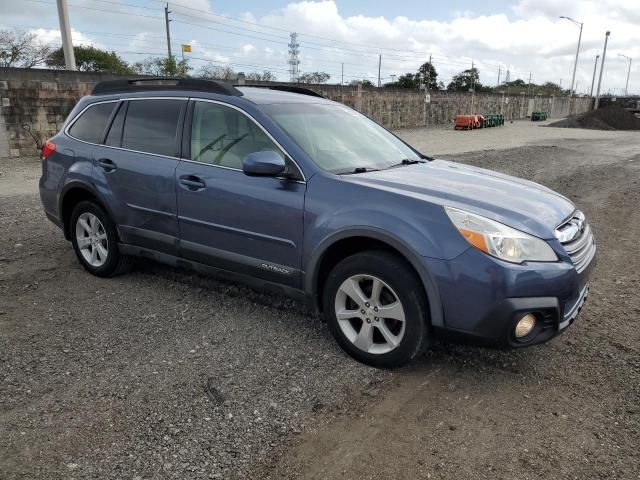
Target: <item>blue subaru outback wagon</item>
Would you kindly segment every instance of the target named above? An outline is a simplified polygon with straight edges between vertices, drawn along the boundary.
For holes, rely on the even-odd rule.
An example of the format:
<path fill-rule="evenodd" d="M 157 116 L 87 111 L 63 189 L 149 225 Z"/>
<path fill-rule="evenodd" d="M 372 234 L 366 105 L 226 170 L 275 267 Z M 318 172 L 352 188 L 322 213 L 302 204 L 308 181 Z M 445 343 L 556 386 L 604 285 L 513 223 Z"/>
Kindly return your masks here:
<path fill-rule="evenodd" d="M 146 257 L 172 265 L 221 274 L 307 300 L 321 311 L 339 345 L 360 362 L 389 368 L 408 362 L 427 347 L 432 337 L 445 334 L 479 339 L 499 346 L 520 347 L 541 343 L 559 334 L 574 321 L 588 294 L 588 275 L 594 263 L 596 244 L 584 215 L 571 201 L 544 186 L 498 173 L 425 156 L 365 116 L 341 104 L 323 98 L 312 91 L 294 87 L 237 87 L 213 81 L 181 79 L 103 81 L 77 103 L 60 132 L 43 145 L 40 193 L 47 217 L 62 229 L 86 271 L 106 278 L 126 271 L 134 257 Z"/>

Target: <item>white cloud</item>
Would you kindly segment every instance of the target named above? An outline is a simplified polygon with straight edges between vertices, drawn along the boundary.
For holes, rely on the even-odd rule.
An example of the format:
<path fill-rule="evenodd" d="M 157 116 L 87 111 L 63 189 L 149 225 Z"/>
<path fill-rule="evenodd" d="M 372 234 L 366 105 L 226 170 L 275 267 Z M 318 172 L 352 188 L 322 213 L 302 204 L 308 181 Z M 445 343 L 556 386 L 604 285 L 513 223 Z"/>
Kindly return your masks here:
<path fill-rule="evenodd" d="M 256 47 L 251 44 L 246 44 L 242 46 L 242 51 L 245 56 L 252 53 L 252 52 L 256 51 Z"/>
<path fill-rule="evenodd" d="M 40 28 L 29 31 L 35 35 L 37 40 L 45 44 L 57 47 L 61 46 L 61 35 L 59 30 L 55 29 L 46 29 Z M 97 48 L 105 49 L 106 47 L 98 42 L 95 41 L 86 35 L 73 29 L 72 30 L 72 41 L 74 45 L 93 46 Z"/>
<path fill-rule="evenodd" d="M 190 55 L 196 68 L 200 58 L 241 63 L 244 70 L 270 68 L 283 79 L 287 78 L 288 32 L 299 32 L 301 71 L 325 70 L 332 75 L 331 82 L 339 81 L 341 66 L 344 62 L 346 82 L 356 78 L 368 78 L 376 82 L 378 71 L 378 53 L 382 54 L 382 77 L 388 79 L 393 75 L 415 71 L 431 54 L 441 80 L 447 83 L 454 74 L 474 64 L 480 68 L 482 83 L 495 84 L 500 66 L 502 78 L 507 67 L 513 80 L 518 77 L 527 80 L 531 71 L 534 82 L 563 80 L 563 86 L 569 86 L 579 30 L 568 21 L 559 19 L 560 14 L 585 22 L 577 74 L 578 91 L 589 91 L 595 55 L 601 54 L 606 29 L 612 30 L 603 83 L 605 89 L 624 87 L 627 64 L 619 53 L 640 59 L 640 0 L 516 0 L 502 13 L 481 15 L 482 1 L 471 11 L 452 11 L 449 21 L 401 16 L 392 17 L 370 16 L 364 9 L 360 14 L 348 16 L 341 12 L 339 4 L 332 0 L 292 2 L 261 17 L 250 10 L 239 17 L 256 25 L 248 25 L 205 14 L 213 11 L 209 0 L 177 0 L 169 3 L 175 19 L 171 25 L 174 51 L 179 51 L 179 44 L 191 40 L 194 52 Z M 132 9 L 123 5 L 129 0 L 112 0 L 124 4 L 109 7 L 89 0 L 74 0 L 74 5 L 111 10 L 106 12 L 70 7 L 75 42 L 94 45 L 118 52 L 132 52 L 162 54 L 166 51 L 162 2 L 140 0 L 136 3 L 148 9 Z M 13 0 L 0 0 L 1 24 L 5 27 L 15 25 L 42 26 L 41 37 L 56 43 L 57 19 L 48 5 L 35 3 L 26 10 Z M 633 67 L 629 90 L 640 92 L 640 70 Z M 128 60 L 138 60 L 139 56 L 124 54 Z M 216 5 L 215 14 L 225 13 Z M 129 10 L 130 16 L 115 12 Z M 198 28 L 196 24 L 215 29 Z"/>
<path fill-rule="evenodd" d="M 413 70 L 431 54 L 441 78 L 446 82 L 455 73 L 471 66 L 472 58 L 480 70 L 483 83 L 494 84 L 497 80 L 499 64 L 503 75 L 506 68 L 511 69 L 511 78 L 521 77 L 527 81 L 530 71 L 535 82 L 563 80 L 563 85 L 569 86 L 579 31 L 570 22 L 557 18 L 563 14 L 585 22 L 577 77 L 578 91 L 589 91 L 595 55 L 601 54 L 605 31 L 608 27 L 612 31 L 603 83 L 606 88 L 623 88 L 627 72 L 617 52 L 640 58 L 640 11 L 637 0 L 569 0 L 562 2 L 555 0 L 520 0 L 509 13 L 490 15 L 479 15 L 472 12 L 459 12 L 451 21 L 420 20 L 403 17 L 389 18 L 360 15 L 348 17 L 342 16 L 335 1 L 326 0 L 317 2 L 306 1 L 294 3 L 261 18 L 246 17 L 261 24 L 300 32 L 302 71 L 323 67 L 331 70 L 335 79 L 341 63 L 345 62 L 345 75 L 351 72 L 375 77 L 377 73 L 377 53 L 382 52 L 383 77 Z M 640 73 L 630 83 L 630 90 L 640 90 Z M 318 47 L 318 44 L 332 45 L 349 51 Z M 314 38 L 308 35 L 333 38 L 336 42 Z M 347 42 L 370 46 L 365 48 Z"/>

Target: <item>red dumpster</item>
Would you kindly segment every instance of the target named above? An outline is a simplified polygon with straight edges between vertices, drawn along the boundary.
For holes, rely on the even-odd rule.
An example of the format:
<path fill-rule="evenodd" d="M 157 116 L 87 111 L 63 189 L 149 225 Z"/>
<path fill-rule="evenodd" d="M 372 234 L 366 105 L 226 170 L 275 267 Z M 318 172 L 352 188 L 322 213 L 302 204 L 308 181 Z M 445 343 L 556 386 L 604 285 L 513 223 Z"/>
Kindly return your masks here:
<path fill-rule="evenodd" d="M 474 128 L 474 121 L 475 123 L 474 115 L 457 115 L 455 122 L 455 129 L 470 129 Z"/>

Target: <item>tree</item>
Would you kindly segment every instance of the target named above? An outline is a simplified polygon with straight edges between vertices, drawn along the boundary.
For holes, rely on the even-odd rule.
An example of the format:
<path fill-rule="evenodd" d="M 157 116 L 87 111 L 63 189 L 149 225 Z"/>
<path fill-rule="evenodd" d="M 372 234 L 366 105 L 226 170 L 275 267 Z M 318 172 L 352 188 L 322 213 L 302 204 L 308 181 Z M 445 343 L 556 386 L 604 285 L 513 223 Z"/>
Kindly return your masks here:
<path fill-rule="evenodd" d="M 399 77 L 397 81 L 385 84 L 385 87 L 400 88 L 417 89 L 426 84 L 429 90 L 436 90 L 444 88 L 437 80 L 438 75 L 434 66 L 430 62 L 426 62 L 421 65 L 416 73 L 407 73 Z"/>
<path fill-rule="evenodd" d="M 327 82 L 330 78 L 329 74 L 325 72 L 309 72 L 299 76 L 298 80 L 300 83 L 315 84 L 319 84 Z"/>
<path fill-rule="evenodd" d="M 211 62 L 201 66 L 197 73 L 198 77 L 207 79 L 232 80 L 236 80 L 238 75 L 229 65 L 225 66 L 217 65 Z"/>
<path fill-rule="evenodd" d="M 51 47 L 37 40 L 36 35 L 23 30 L 13 29 L 15 30 L 0 30 L 0 67 L 17 67 L 30 68 L 44 64 L 52 51 Z"/>
<path fill-rule="evenodd" d="M 479 81 L 479 72 L 477 68 L 474 67 L 463 71 L 453 77 L 451 82 L 447 86 L 447 91 L 468 92 L 473 88 L 475 91 L 479 91 L 483 88 Z"/>
<path fill-rule="evenodd" d="M 352 86 L 356 86 L 360 83 L 364 87 L 373 87 L 374 85 L 370 80 L 366 79 L 359 80 L 355 79 L 354 79 L 348 84 Z"/>
<path fill-rule="evenodd" d="M 170 57 L 150 57 L 134 64 L 132 68 L 135 73 L 158 76 L 164 76 L 187 77 L 189 72 L 192 68 L 186 59 L 176 60 L 175 56 Z"/>
<path fill-rule="evenodd" d="M 560 96 L 569 94 L 569 90 L 563 90 L 560 85 L 553 82 L 548 81 L 541 85 L 532 85 L 532 91 L 535 91 L 535 94 L 542 95 L 551 95 Z"/>
<path fill-rule="evenodd" d="M 430 62 L 426 62 L 421 65 L 417 73 L 420 84 L 427 85 L 428 90 L 438 90 L 437 73 L 435 68 Z"/>
<path fill-rule="evenodd" d="M 266 81 L 272 82 L 277 80 L 276 75 L 271 72 L 265 69 L 262 73 L 258 72 L 251 72 L 246 75 L 246 79 L 252 81 L 259 81 L 268 82 Z"/>
<path fill-rule="evenodd" d="M 109 52 L 90 46 L 73 46 L 77 69 L 81 71 L 96 72 L 108 72 L 125 75 L 134 73 L 134 69 L 130 66 L 113 51 Z M 47 59 L 47 66 L 54 68 L 65 68 L 64 50 L 60 47 L 52 52 Z"/>
<path fill-rule="evenodd" d="M 397 81 L 385 84 L 385 87 L 398 88 L 402 88 L 415 89 L 419 88 L 420 82 L 418 74 L 411 73 L 407 73 L 400 76 Z"/>

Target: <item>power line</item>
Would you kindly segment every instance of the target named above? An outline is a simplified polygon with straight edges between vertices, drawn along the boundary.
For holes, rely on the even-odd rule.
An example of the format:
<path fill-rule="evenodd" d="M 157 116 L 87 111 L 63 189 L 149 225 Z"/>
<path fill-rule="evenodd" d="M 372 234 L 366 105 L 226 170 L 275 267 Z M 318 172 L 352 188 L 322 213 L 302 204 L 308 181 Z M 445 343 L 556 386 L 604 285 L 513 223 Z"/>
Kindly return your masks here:
<path fill-rule="evenodd" d="M 349 49 L 332 45 L 327 45 L 314 42 L 303 42 L 303 47 L 318 50 L 332 50 L 348 52 L 377 58 L 379 54 L 375 49 L 412 53 L 423 55 L 425 53 L 415 51 L 395 49 L 387 47 L 379 47 L 365 45 L 352 42 L 342 42 L 363 47 L 370 51 Z M 280 44 L 286 37 L 269 33 L 249 29 L 248 31 L 262 35 L 267 35 L 279 39 L 276 40 L 262 36 L 250 35 L 246 33 L 247 29 L 245 27 L 242 32 L 237 32 L 181 20 L 175 20 L 176 22 L 220 32 Z M 161 19 L 164 17 L 156 17 L 137 13 L 118 11 L 120 10 L 107 10 L 94 7 L 87 7 L 71 4 L 75 8 L 81 8 L 123 15 L 130 15 L 148 18 Z M 424 57 L 417 57 L 405 54 L 386 54 L 385 57 L 410 63 L 421 62 Z M 201 10 L 190 8 L 190 10 L 244 23 L 257 24 L 224 16 Z M 467 64 L 457 61 L 436 59 L 438 64 L 460 66 L 464 66 Z M 123 5 L 137 8 L 140 6 L 128 4 L 124 4 L 107 0 L 95 0 L 103 3 Z M 200 17 L 196 17 L 180 12 L 174 12 L 178 15 L 202 20 Z M 42 0 L 27 0 L 27 1 L 46 4 L 53 4 Z M 219 25 L 231 28 L 241 28 L 231 25 L 218 23 Z M 317 37 L 333 41 L 339 41 L 326 37 Z M 443 54 L 434 54 L 441 57 L 450 58 Z M 310 37 L 316 37 L 318 36 L 304 35 Z M 152 7 L 146 7 L 148 10 Z"/>
<path fill-rule="evenodd" d="M 126 15 L 131 16 L 143 17 L 155 19 L 161 19 L 164 17 L 159 17 L 142 14 L 137 13 L 125 12 L 113 10 L 107 10 L 98 8 L 79 5 L 73 4 L 69 4 L 71 7 L 89 10 L 111 13 Z M 55 5 L 54 3 L 41 0 L 23 0 L 25 1 L 44 4 L 49 5 Z"/>
<path fill-rule="evenodd" d="M 385 53 L 385 58 L 407 64 L 407 68 L 413 68 L 412 64 L 423 64 L 426 52 L 378 46 L 346 41 L 300 32 L 300 36 L 307 38 L 314 38 L 330 42 L 336 42 L 342 45 L 352 45 L 357 48 L 349 48 L 317 42 L 303 40 L 300 44 L 305 49 L 320 51 L 324 53 L 334 53 L 344 56 L 351 54 L 378 59 L 381 51 L 395 53 Z M 282 35 L 268 32 L 263 30 L 287 32 L 282 28 L 263 25 L 194 8 L 172 2 L 172 7 L 183 9 L 218 18 L 226 21 L 255 26 L 263 31 L 256 30 L 217 21 L 209 20 L 224 29 L 179 19 L 173 21 L 179 23 L 232 35 L 274 43 L 282 46 L 287 37 Z M 136 12 L 107 9 L 70 4 L 71 7 L 115 14 L 162 20 L 164 17 L 143 14 Z M 453 59 L 443 53 L 434 53 L 433 64 L 440 67 L 466 67 L 466 61 Z M 98 2 L 111 5 L 123 6 L 138 9 L 157 11 L 152 7 L 108 0 L 94 0 Z M 485 72 L 496 72 L 501 68 L 499 64 L 491 64 L 484 62 L 477 62 Z M 176 10 L 175 15 L 203 22 L 202 16 L 197 17 L 181 11 Z M 126 36 L 137 38 L 138 35 L 117 34 L 109 32 L 92 32 L 99 35 Z M 210 45 L 216 49 L 233 51 L 233 47 L 227 47 L 199 42 L 200 45 Z M 55 4 L 44 0 L 28 0 L 26 1 L 50 5 Z M 526 77 L 525 73 L 510 69 L 515 76 Z M 145 37 L 159 37 L 161 36 L 144 33 Z M 228 30 L 242 28 L 242 32 Z M 164 0 L 152 0 L 163 4 Z M 367 68 L 368 66 L 360 64 L 353 64 Z M 145 41 L 138 38 L 138 42 Z M 256 34 L 251 36 L 248 32 Z M 320 62 L 313 60 L 315 64 Z"/>

